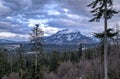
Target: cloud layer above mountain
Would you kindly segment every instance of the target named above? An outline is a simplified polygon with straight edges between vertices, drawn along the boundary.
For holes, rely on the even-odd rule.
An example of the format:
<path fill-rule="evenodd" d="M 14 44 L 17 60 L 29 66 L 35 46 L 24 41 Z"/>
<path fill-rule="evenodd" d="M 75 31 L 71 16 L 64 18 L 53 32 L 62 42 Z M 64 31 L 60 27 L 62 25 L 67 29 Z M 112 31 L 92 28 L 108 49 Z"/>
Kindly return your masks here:
<path fill-rule="evenodd" d="M 28 38 L 28 34 L 31 30 L 35 23 L 36 24 L 40 24 L 41 28 L 45 31 L 45 35 L 47 36 L 52 34 L 58 31 L 59 30 L 67 28 L 70 29 L 80 30 L 82 34 L 89 35 L 93 33 L 93 32 L 97 32 L 103 30 L 103 23 L 102 21 L 97 23 L 91 22 L 93 23 L 88 22 L 92 16 L 89 11 L 90 11 L 90 9 L 89 7 L 85 7 L 93 0 L 0 0 L 0 38 L 19 40 L 27 40 Z M 109 26 L 113 27 L 117 24 L 120 24 L 120 14 L 117 14 L 117 15 L 113 17 L 113 19 L 109 21 Z M 115 9 L 120 10 L 120 5 L 119 7 L 120 0 L 115 0 L 114 3 L 115 4 L 114 7 Z"/>

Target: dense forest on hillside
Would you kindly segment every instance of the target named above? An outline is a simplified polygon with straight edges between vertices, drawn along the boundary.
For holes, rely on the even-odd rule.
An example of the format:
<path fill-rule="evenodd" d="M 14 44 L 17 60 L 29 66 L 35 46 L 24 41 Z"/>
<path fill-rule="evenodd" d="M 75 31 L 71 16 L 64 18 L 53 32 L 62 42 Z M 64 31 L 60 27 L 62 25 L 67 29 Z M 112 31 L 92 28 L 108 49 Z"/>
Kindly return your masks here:
<path fill-rule="evenodd" d="M 79 78 L 86 79 L 103 79 L 104 77 L 104 59 L 103 61 L 104 54 L 102 50 L 101 52 L 101 46 L 99 46 L 95 48 L 90 48 L 83 50 L 81 50 L 81 47 L 78 51 L 70 52 L 64 52 L 54 51 L 51 53 L 39 53 L 37 54 L 38 58 L 37 71 L 35 71 L 35 54 L 26 54 L 21 48 L 23 47 L 21 47 L 15 51 L 17 51 L 17 53 L 12 53 L 11 55 L 7 49 L 1 49 L 0 52 L 0 78 L 3 79 L 81 79 Z M 116 45 L 111 45 L 109 46 L 108 61 L 108 71 L 109 79 L 119 79 L 120 77 L 120 47 Z"/>

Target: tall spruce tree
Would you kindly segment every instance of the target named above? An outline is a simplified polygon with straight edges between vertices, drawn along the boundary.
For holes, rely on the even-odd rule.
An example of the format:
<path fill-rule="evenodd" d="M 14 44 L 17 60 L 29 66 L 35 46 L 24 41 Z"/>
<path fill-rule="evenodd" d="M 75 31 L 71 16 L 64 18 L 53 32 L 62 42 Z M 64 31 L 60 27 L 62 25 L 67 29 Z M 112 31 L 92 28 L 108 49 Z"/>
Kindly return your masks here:
<path fill-rule="evenodd" d="M 28 34 L 31 36 L 32 49 L 35 53 L 35 60 L 34 64 L 35 62 L 35 67 L 34 71 L 36 71 L 33 73 L 37 74 L 35 76 L 35 79 L 39 78 L 36 76 L 37 75 L 38 71 L 37 73 L 38 67 L 38 56 L 37 55 L 41 53 L 43 50 L 43 49 L 42 45 L 43 47 L 42 42 L 42 38 L 44 33 L 40 27 L 39 29 L 39 24 L 36 24 L 33 28 L 31 33 Z"/>
<path fill-rule="evenodd" d="M 104 29 L 105 33 L 104 38 L 104 69 L 105 79 L 108 79 L 108 72 L 107 68 L 108 70 L 107 65 L 107 56 L 108 48 L 107 33 L 107 26 L 108 28 L 107 23 L 108 19 L 111 19 L 114 14 L 119 13 L 113 9 L 113 0 L 94 0 L 94 1 L 87 6 L 90 7 L 93 9 L 91 12 L 93 14 L 94 18 L 91 19 L 90 22 L 95 21 L 100 21 L 100 20 L 103 16 L 104 20 Z"/>

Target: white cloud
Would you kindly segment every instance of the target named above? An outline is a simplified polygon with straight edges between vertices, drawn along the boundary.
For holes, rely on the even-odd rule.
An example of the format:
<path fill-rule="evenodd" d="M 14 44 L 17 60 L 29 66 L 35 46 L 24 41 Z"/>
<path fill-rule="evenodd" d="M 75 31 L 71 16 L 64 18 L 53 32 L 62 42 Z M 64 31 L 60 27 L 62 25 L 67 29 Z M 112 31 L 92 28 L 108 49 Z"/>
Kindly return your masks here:
<path fill-rule="evenodd" d="M 0 37 L 3 37 L 1 38 L 6 37 L 13 37 L 17 36 L 13 33 L 7 32 L 0 32 Z"/>
<path fill-rule="evenodd" d="M 46 26 L 45 23 L 49 21 L 46 19 L 42 20 L 30 19 L 29 20 L 28 25 L 29 27 L 33 27 L 35 24 L 39 24 L 41 28 L 41 26 Z"/>
<path fill-rule="evenodd" d="M 60 30 L 62 29 L 54 27 L 46 26 L 42 26 L 41 28 L 44 32 L 44 36 L 49 36 L 59 31 Z"/>
<path fill-rule="evenodd" d="M 30 19 L 28 23 L 29 27 L 32 27 L 36 25 L 34 24 L 39 24 L 41 29 L 44 31 L 44 36 L 49 36 L 55 33 L 61 29 L 57 27 L 48 26 L 46 23 L 49 21 L 45 19 L 43 20 L 38 20 Z"/>
<path fill-rule="evenodd" d="M 47 13 L 48 11 L 48 15 L 60 15 L 60 12 L 59 12 L 55 10 L 48 10 Z"/>
<path fill-rule="evenodd" d="M 57 4 L 53 2 L 54 3 L 48 4 L 45 5 L 45 9 L 47 9 L 52 10 L 57 8 L 58 6 L 58 4 Z"/>
<path fill-rule="evenodd" d="M 63 9 L 66 14 L 67 12 L 68 14 L 69 10 L 65 8 Z"/>
<path fill-rule="evenodd" d="M 89 20 L 89 18 L 88 17 L 75 14 L 66 13 L 66 17 L 67 15 L 71 20 L 80 21 L 78 22 L 85 20 Z"/>
<path fill-rule="evenodd" d="M 29 35 L 27 34 L 22 35 L 24 34 L 17 34 L 9 32 L 0 32 L 0 39 L 5 39 L 17 41 L 28 41 L 29 37 Z"/>

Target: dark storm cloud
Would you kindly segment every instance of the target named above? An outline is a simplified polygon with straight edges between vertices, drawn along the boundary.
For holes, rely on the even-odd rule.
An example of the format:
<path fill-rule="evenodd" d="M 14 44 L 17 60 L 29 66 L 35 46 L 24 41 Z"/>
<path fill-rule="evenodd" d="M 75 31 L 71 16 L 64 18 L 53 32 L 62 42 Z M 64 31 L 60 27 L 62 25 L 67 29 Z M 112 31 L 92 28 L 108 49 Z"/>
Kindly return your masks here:
<path fill-rule="evenodd" d="M 30 30 L 27 26 L 21 25 L 14 24 L 16 25 L 9 23 L 11 22 L 0 22 L 0 32 L 9 32 L 17 34 L 25 34 L 29 32 L 30 32 Z"/>
<path fill-rule="evenodd" d="M 22 13 L 32 15 L 38 15 L 36 14 L 42 15 L 42 14 L 46 15 L 47 10 L 54 9 L 55 9 L 61 13 L 63 13 L 63 10 L 61 10 L 65 8 L 68 9 L 71 13 L 80 14 L 88 15 L 88 11 L 86 14 L 87 7 L 86 6 L 88 2 L 89 4 L 89 1 L 83 0 L 20 0 L 22 1 L 14 0 L 4 0 L 4 6 L 8 7 L 13 11 L 13 15 L 21 14 Z"/>
<path fill-rule="evenodd" d="M 91 15 L 89 11 L 91 10 L 87 7 L 86 6 L 93 0 L 19 0 L 21 1 L 15 0 L 4 0 L 3 5 L 9 8 L 13 11 L 13 14 L 11 15 L 24 14 L 29 16 L 25 18 L 31 18 L 29 17 L 34 18 L 36 18 L 35 15 L 43 15 L 47 16 L 48 14 L 48 10 L 53 9 L 54 9 L 59 12 L 62 13 L 64 13 L 63 8 L 64 10 L 64 8 L 69 10 L 69 13 L 80 15 L 86 16 L 90 17 Z M 117 7 L 120 5 L 115 6 Z"/>
<path fill-rule="evenodd" d="M 33 14 L 34 16 L 35 13 L 39 14 L 41 12 L 42 15 L 44 9 L 43 9 L 46 3 L 47 4 L 51 3 L 51 0 L 19 0 L 21 1 L 15 0 L 4 0 L 4 1 L 3 5 L 9 7 L 12 11 L 13 9 L 13 13 L 14 15 L 23 13 L 26 14 Z"/>
<path fill-rule="evenodd" d="M 88 11 L 87 5 L 92 1 L 90 0 L 57 0 L 58 4 L 59 2 L 62 8 L 66 8 L 70 10 L 70 12 L 74 13 L 75 14 L 83 15 L 88 16 L 89 15 L 88 12 L 85 11 Z"/>

